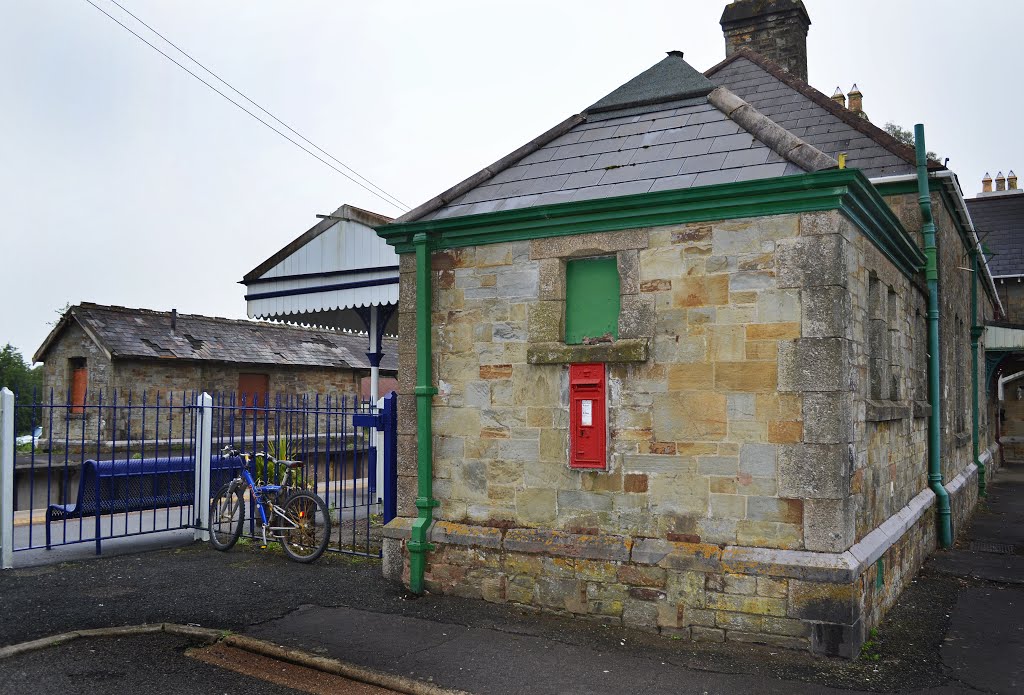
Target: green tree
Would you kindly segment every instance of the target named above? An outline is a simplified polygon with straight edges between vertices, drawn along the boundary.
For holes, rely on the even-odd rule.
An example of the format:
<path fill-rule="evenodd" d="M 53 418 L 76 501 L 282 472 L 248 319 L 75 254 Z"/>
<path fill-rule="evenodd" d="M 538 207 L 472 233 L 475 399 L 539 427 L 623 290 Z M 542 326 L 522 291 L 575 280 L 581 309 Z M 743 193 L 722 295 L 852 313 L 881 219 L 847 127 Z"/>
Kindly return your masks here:
<path fill-rule="evenodd" d="M 33 368 L 23 357 L 19 351 L 8 343 L 0 351 L 0 388 L 5 387 L 9 388 L 17 394 L 19 404 L 28 404 L 32 402 L 34 396 L 41 398 L 42 378 L 42 370 Z M 33 424 L 33 416 L 30 408 L 20 408 L 15 408 L 15 427 L 16 435 L 30 434 Z M 39 416 L 36 412 L 35 422 L 39 425 Z"/>
<path fill-rule="evenodd" d="M 912 148 L 915 148 L 915 138 L 913 132 L 904 128 L 901 126 L 890 121 L 884 125 L 884 130 L 893 137 L 902 143 Z M 932 151 L 927 151 L 926 155 L 928 159 L 936 161 L 941 161 L 939 155 Z"/>

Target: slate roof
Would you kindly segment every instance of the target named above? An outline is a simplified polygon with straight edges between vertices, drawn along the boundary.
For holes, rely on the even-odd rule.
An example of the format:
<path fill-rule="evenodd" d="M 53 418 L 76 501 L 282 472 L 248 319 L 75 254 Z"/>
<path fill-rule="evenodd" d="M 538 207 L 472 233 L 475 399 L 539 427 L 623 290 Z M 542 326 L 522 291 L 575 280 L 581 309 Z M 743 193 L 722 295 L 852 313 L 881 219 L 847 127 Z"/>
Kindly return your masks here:
<path fill-rule="evenodd" d="M 780 176 L 803 171 L 754 138 L 709 102 L 706 95 L 716 86 L 684 61 L 681 53 L 672 52 L 664 60 L 597 102 L 586 113 L 585 121 L 498 173 L 494 177 L 445 206 L 420 218 L 425 220 L 475 214 L 542 205 Z"/>
<path fill-rule="evenodd" d="M 1024 275 L 1024 190 L 1014 193 L 1006 193 L 975 198 L 967 200 L 967 205 L 976 230 L 984 246 L 989 249 L 988 262 L 992 275 L 996 277 Z"/>
<path fill-rule="evenodd" d="M 853 114 L 770 61 L 747 49 L 742 49 L 703 75 L 686 63 L 681 53 L 673 50 L 665 59 L 543 136 L 396 220 L 400 223 L 471 215 L 526 207 L 799 174 L 807 171 L 750 134 L 710 102 L 707 95 L 717 86 L 723 86 L 808 145 L 832 157 L 846 151 L 848 168 L 860 168 L 870 177 L 915 173 L 913 152 L 880 129 Z"/>
<path fill-rule="evenodd" d="M 84 303 L 68 310 L 34 356 L 34 361 L 44 361 L 49 348 L 71 321 L 77 321 L 91 338 L 114 359 L 171 359 L 274 366 L 301 366 L 370 369 L 367 358 L 368 340 L 365 335 L 271 323 L 183 314 L 178 314 L 172 331 L 172 313 Z M 381 370 L 397 371 L 397 340 L 385 337 Z"/>
<path fill-rule="evenodd" d="M 868 178 L 916 173 L 914 150 L 898 141 L 886 132 L 833 101 L 827 96 L 750 49 L 742 49 L 706 72 L 707 76 L 716 84 L 725 86 L 794 135 L 835 158 L 840 151 L 847 153 L 847 168 L 860 168 Z M 934 162 L 930 168 L 942 168 Z"/>

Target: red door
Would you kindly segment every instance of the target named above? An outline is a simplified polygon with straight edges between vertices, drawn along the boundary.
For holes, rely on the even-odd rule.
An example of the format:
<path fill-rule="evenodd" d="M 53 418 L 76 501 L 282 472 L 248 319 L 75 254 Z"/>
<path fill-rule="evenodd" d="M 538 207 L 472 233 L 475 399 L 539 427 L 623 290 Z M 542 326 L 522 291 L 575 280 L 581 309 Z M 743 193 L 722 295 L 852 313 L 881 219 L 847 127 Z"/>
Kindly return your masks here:
<path fill-rule="evenodd" d="M 259 407 L 263 407 L 268 394 L 269 380 L 269 375 L 265 374 L 249 373 L 240 373 L 238 390 L 239 392 L 239 403 L 247 407 L 252 407 L 255 405 Z"/>

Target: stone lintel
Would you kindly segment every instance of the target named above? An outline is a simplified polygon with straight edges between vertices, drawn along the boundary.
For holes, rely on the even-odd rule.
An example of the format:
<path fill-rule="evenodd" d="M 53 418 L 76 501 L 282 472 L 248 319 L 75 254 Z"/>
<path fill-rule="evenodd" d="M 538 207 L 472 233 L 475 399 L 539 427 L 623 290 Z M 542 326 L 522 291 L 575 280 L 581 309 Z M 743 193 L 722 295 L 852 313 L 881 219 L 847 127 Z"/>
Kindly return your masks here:
<path fill-rule="evenodd" d="M 898 420 L 910 418 L 912 414 L 912 408 L 909 404 L 897 401 L 885 400 L 881 401 L 866 399 L 866 420 L 874 422 Z"/>
<path fill-rule="evenodd" d="M 536 239 L 530 242 L 530 260 L 537 260 L 551 258 L 572 258 L 603 255 L 622 251 L 647 248 L 649 244 L 648 230 L 644 228 L 602 232 Z"/>
<path fill-rule="evenodd" d="M 530 344 L 527 349 L 527 359 L 530 364 L 566 364 L 595 362 L 612 363 L 645 362 L 648 358 L 650 341 L 646 338 L 636 338 L 634 339 L 622 339 L 611 342 L 588 345 L 575 345 L 553 342 Z"/>

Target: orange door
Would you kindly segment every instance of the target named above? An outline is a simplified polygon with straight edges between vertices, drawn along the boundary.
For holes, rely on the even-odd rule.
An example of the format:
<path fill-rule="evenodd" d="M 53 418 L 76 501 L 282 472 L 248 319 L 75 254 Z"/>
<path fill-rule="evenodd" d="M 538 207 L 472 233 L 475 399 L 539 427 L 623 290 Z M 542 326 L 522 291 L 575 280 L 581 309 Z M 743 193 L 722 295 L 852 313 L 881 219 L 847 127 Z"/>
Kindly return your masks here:
<path fill-rule="evenodd" d="M 80 414 L 84 413 L 84 409 L 88 379 L 88 374 L 87 369 L 83 367 L 79 367 L 72 370 L 71 389 L 71 407 L 70 412 L 74 414 Z"/>
<path fill-rule="evenodd" d="M 247 373 L 239 373 L 239 403 L 245 406 L 252 407 L 255 399 L 255 404 L 260 407 L 264 406 L 265 400 L 267 396 L 269 384 L 269 375 L 265 374 Z"/>

